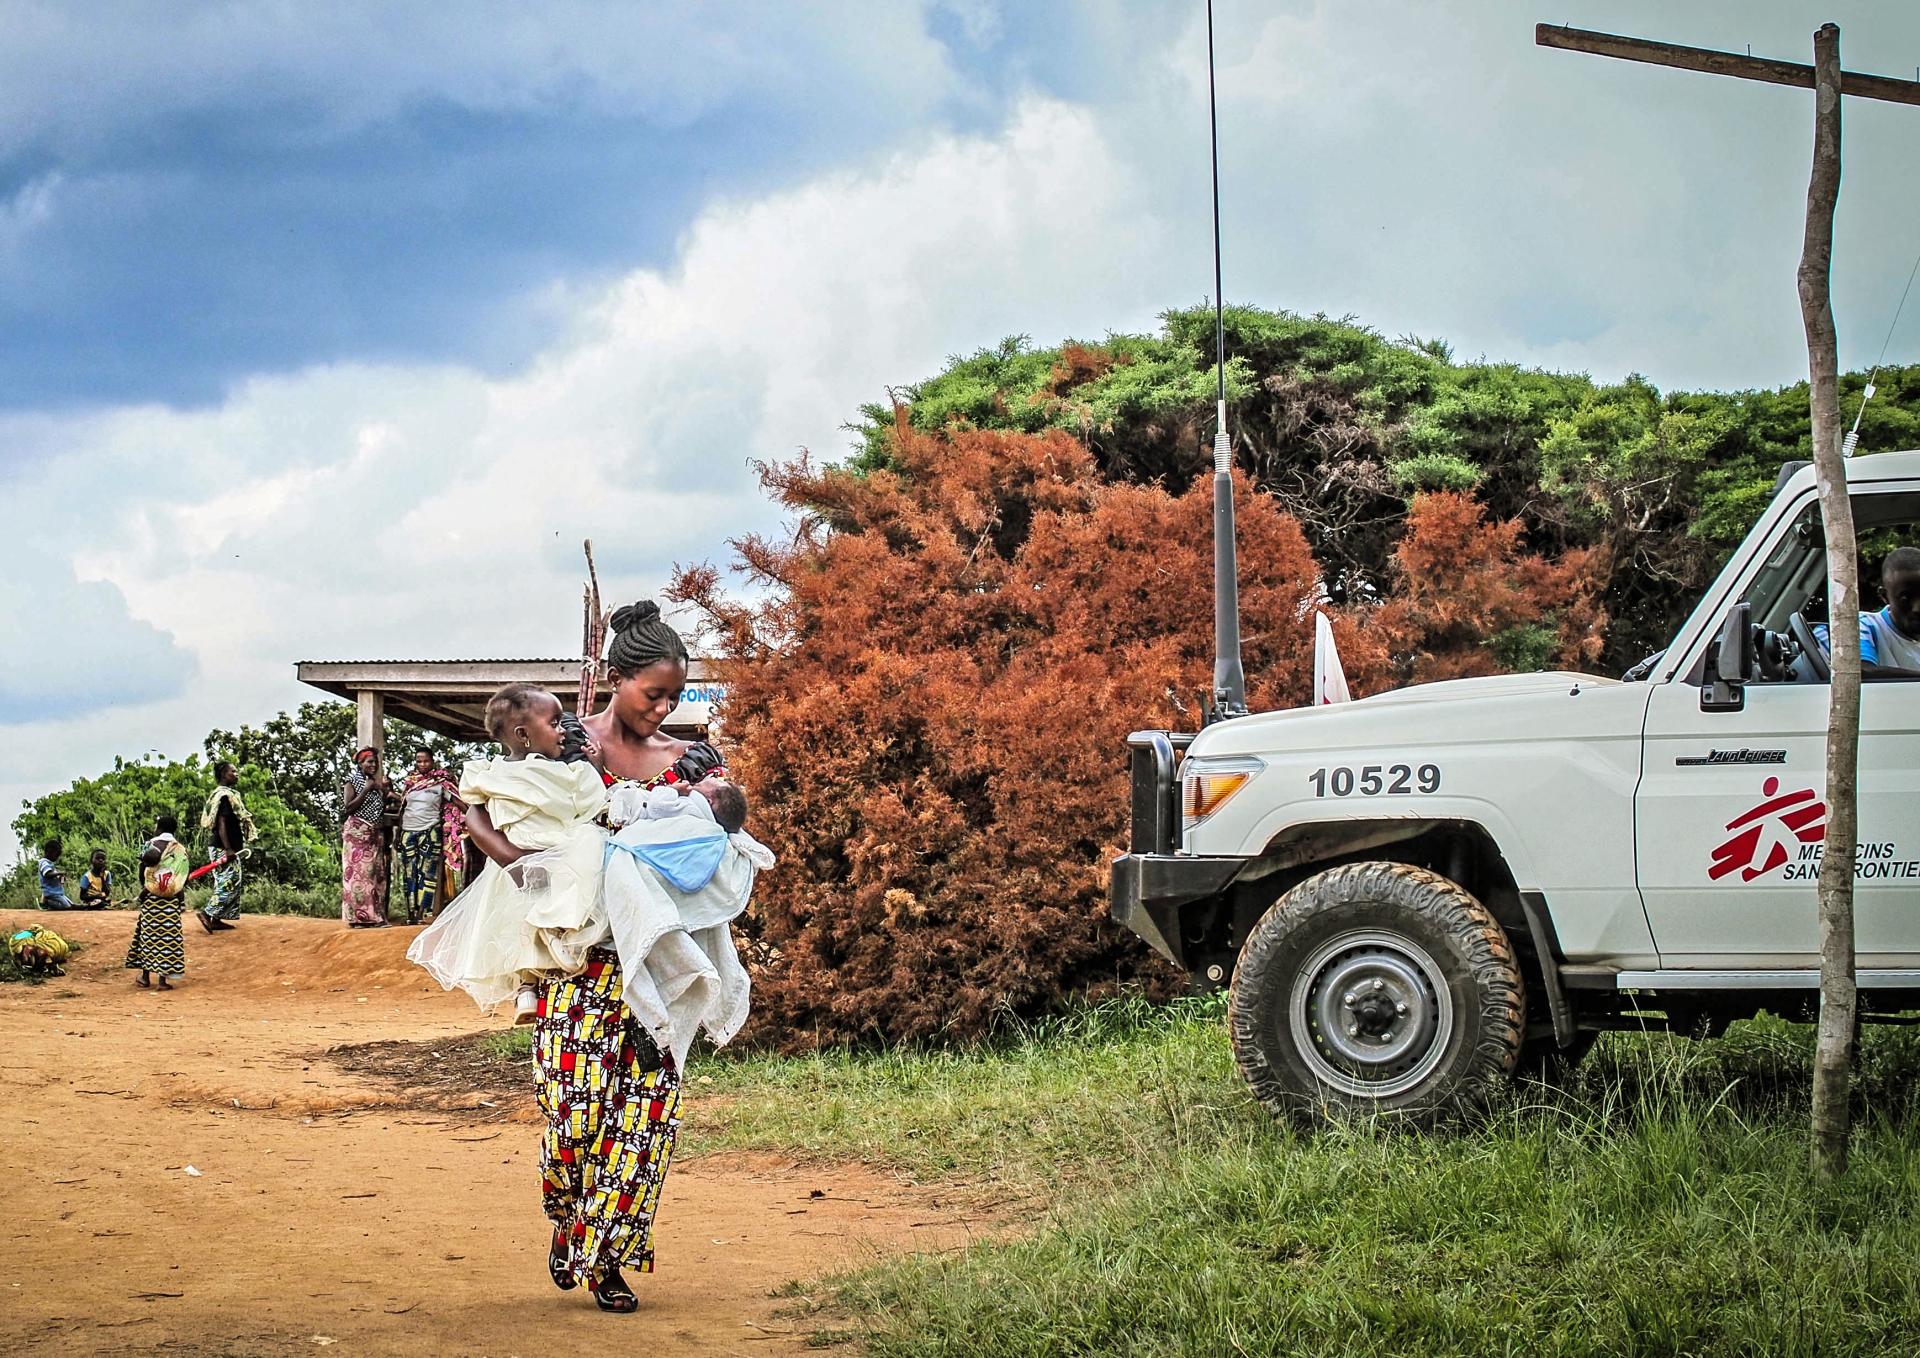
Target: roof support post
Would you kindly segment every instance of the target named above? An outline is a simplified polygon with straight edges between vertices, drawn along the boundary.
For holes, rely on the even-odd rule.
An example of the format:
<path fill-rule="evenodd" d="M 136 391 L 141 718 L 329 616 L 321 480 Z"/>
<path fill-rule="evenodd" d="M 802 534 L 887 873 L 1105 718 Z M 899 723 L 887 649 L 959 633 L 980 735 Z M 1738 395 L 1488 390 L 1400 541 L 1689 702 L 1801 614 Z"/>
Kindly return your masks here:
<path fill-rule="evenodd" d="M 363 689 L 357 695 L 356 749 L 371 747 L 377 750 L 383 750 L 384 738 L 384 695 L 380 691 Z"/>

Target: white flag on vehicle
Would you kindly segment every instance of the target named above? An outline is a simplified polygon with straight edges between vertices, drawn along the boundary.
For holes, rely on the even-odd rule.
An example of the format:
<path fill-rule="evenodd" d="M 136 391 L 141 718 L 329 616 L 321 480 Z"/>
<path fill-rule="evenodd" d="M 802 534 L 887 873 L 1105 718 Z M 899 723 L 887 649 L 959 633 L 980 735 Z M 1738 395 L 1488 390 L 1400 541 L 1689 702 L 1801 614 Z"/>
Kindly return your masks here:
<path fill-rule="evenodd" d="M 1351 701 L 1351 696 L 1327 614 L 1316 610 L 1313 693 L 1314 706 Z"/>

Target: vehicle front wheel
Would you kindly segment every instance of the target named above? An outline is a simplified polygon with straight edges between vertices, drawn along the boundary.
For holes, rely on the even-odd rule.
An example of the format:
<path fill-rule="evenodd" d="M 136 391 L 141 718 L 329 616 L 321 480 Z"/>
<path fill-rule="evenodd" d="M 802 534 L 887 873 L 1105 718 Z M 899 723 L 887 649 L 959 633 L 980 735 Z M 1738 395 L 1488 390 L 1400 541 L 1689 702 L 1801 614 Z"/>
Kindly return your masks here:
<path fill-rule="evenodd" d="M 1279 1115 L 1308 1123 L 1340 1111 L 1392 1112 L 1422 1124 L 1442 1122 L 1478 1109 L 1490 1089 L 1514 1073 L 1524 1030 L 1524 988 L 1510 943 L 1500 925 L 1479 901 L 1456 883 L 1426 869 L 1394 862 L 1366 862 L 1332 868 L 1297 884 L 1261 918 L 1241 951 L 1231 989 L 1228 1024 L 1236 1061 L 1260 1102 Z"/>

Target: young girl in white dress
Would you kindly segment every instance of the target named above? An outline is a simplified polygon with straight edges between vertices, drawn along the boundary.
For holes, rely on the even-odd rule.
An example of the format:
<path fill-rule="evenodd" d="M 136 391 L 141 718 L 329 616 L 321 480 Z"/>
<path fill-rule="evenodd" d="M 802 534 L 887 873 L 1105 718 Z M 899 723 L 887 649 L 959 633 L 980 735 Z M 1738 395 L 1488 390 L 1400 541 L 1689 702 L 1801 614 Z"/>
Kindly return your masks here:
<path fill-rule="evenodd" d="M 561 704 L 549 693 L 532 685 L 514 684 L 500 690 L 488 701 L 487 730 L 508 753 L 464 765 L 458 794 L 469 807 L 486 805 L 493 825 L 516 847 L 528 852 L 508 867 L 489 860 L 478 878 L 415 940 L 407 955 L 446 989 L 462 988 L 485 1010 L 514 997 L 517 1024 L 532 1023 L 537 1005 L 535 982 L 546 976 L 575 974 L 584 968 L 587 950 L 609 934 L 601 896 L 607 836 L 596 820 L 607 804 L 606 785 L 591 762 L 562 763 Z"/>

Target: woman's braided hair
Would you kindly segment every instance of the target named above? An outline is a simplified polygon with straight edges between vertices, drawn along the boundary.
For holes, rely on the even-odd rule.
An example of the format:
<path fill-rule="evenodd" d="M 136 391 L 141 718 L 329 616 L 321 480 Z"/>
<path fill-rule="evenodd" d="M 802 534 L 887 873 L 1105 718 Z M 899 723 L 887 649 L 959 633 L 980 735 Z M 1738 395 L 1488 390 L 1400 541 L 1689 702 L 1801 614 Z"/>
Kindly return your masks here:
<path fill-rule="evenodd" d="M 674 629 L 662 620 L 658 604 L 652 600 L 645 600 L 616 609 L 610 619 L 611 635 L 607 645 L 606 659 L 612 669 L 629 676 L 661 661 L 676 661 L 684 665 L 690 659 L 685 643 Z"/>

